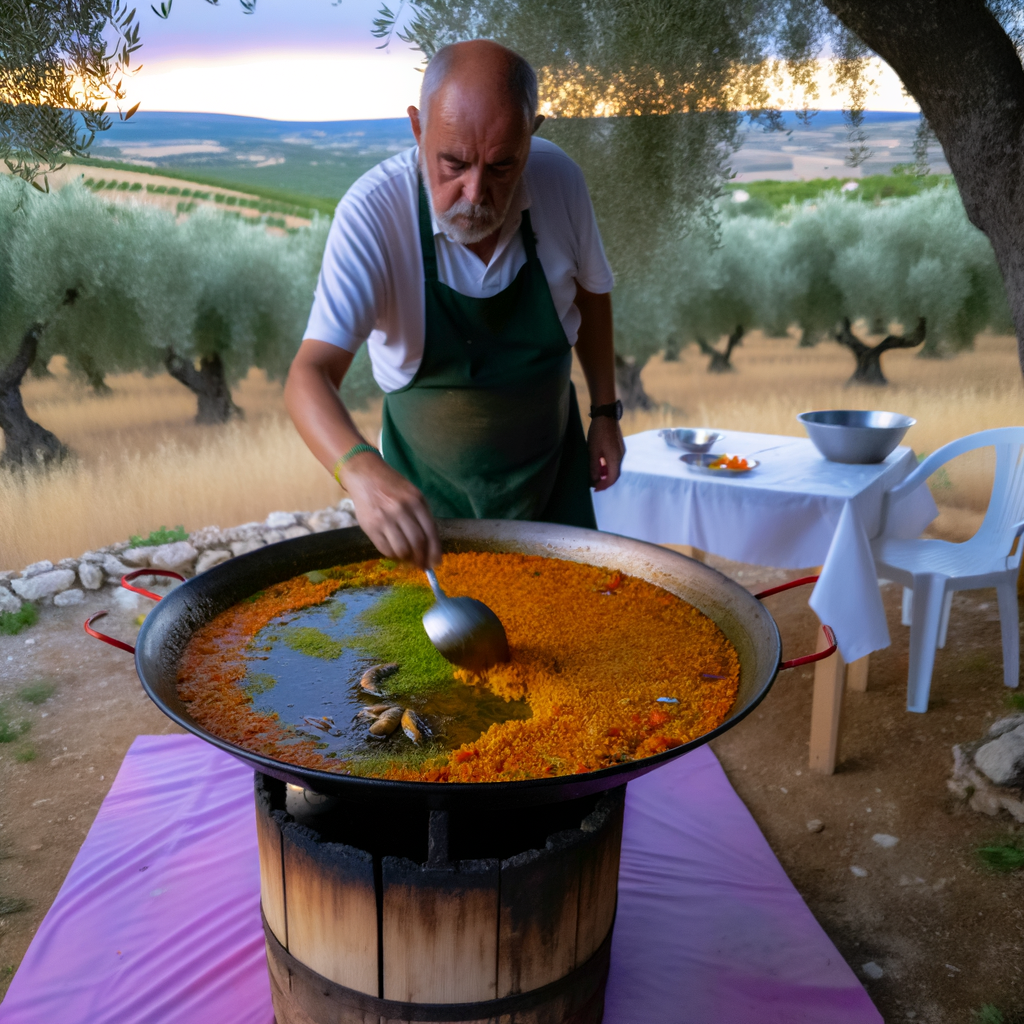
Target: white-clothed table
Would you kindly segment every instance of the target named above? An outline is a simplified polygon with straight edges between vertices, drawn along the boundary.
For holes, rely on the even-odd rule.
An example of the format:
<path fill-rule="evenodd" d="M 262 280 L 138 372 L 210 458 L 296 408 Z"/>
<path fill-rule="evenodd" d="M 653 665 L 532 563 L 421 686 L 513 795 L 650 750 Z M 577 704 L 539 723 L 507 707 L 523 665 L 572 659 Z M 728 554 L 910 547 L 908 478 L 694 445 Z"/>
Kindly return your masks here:
<path fill-rule="evenodd" d="M 899 446 L 882 464 L 850 465 L 828 462 L 806 438 L 729 431 L 711 450 L 756 458 L 761 464 L 745 475 L 698 473 L 688 468 L 655 430 L 628 436 L 621 478 L 612 488 L 593 495 L 599 529 L 654 543 L 689 545 L 735 561 L 783 568 L 824 567 L 808 602 L 821 620 L 835 628 L 842 658 L 848 663 L 889 645 L 890 640 L 869 542 L 881 531 L 883 494 L 901 482 L 918 464 L 912 450 Z M 939 512 L 927 487 L 920 487 L 891 510 L 885 536 L 916 538 Z"/>

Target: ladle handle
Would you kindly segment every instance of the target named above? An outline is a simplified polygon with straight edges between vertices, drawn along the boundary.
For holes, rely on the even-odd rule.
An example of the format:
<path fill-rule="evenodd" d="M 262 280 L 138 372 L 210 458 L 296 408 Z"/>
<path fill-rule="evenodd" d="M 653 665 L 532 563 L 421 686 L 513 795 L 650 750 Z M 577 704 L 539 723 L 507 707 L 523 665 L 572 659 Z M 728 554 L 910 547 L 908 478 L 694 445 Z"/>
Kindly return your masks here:
<path fill-rule="evenodd" d="M 439 602 L 446 600 L 446 596 L 440 586 L 433 569 L 428 568 L 424 570 L 436 600 Z"/>
<path fill-rule="evenodd" d="M 822 629 L 830 645 L 824 650 L 811 655 L 787 661 L 781 662 L 779 666 L 779 671 L 813 663 L 826 659 L 835 653 L 837 649 L 837 642 L 835 633 L 831 626 L 822 624 Z M 818 582 L 818 575 L 798 579 L 782 585 L 767 590 L 754 595 L 757 600 L 804 585 L 812 584 Z"/>
<path fill-rule="evenodd" d="M 174 571 L 148 568 L 142 568 L 131 572 L 122 577 L 121 586 L 128 590 L 158 601 L 162 599 L 160 595 L 155 594 L 142 588 L 131 586 L 128 582 L 139 576 L 148 575 L 171 577 L 183 582 L 185 578 Z M 87 634 L 108 644 L 131 654 L 135 654 L 135 647 L 117 639 L 101 633 L 92 628 L 92 623 L 99 618 L 109 614 L 105 609 L 95 613 L 87 619 L 84 625 L 84 629 Z"/>

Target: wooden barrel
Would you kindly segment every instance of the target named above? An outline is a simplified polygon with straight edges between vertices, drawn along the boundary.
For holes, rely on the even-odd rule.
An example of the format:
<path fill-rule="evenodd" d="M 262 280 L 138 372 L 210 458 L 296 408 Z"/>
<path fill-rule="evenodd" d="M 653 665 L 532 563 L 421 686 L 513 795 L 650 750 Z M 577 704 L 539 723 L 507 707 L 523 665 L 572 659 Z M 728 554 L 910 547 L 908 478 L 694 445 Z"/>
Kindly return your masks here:
<path fill-rule="evenodd" d="M 519 1024 L 600 1024 L 616 900 L 624 789 L 546 807 L 455 813 L 420 810 L 391 811 L 314 796 L 256 773 L 256 807 L 261 873 L 261 896 L 276 1024 L 402 1024 L 414 1021 Z"/>

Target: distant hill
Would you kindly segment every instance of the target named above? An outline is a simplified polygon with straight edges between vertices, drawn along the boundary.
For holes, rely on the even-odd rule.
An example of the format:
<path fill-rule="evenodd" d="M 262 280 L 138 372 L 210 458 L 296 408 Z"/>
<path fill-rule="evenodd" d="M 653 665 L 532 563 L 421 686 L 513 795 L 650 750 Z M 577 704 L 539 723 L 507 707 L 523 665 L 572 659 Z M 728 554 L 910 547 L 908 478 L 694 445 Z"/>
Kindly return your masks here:
<path fill-rule="evenodd" d="M 111 129 L 97 138 L 93 151 L 97 159 L 126 162 L 183 174 L 200 181 L 268 194 L 302 194 L 335 202 L 360 175 L 384 158 L 413 144 L 414 140 L 407 119 L 318 122 L 280 121 L 230 115 L 142 111 L 126 122 L 115 121 Z M 737 182 L 766 179 L 801 180 L 891 173 L 893 167 L 913 161 L 911 147 L 919 119 L 915 113 L 869 112 L 864 116 L 870 157 L 856 170 L 845 165 L 850 145 L 845 124 L 839 111 L 820 111 L 805 125 L 791 112 L 783 112 L 784 131 L 765 132 L 758 124 L 744 128 L 742 148 L 731 159 Z M 937 144 L 932 151 L 932 169 L 937 173 L 949 173 Z"/>
<path fill-rule="evenodd" d="M 215 114 L 142 111 L 126 122 L 115 121 L 110 130 L 98 137 L 92 151 L 96 158 L 202 175 L 199 180 L 214 179 L 242 187 L 274 188 L 337 200 L 358 176 L 386 157 L 413 144 L 414 140 L 407 119 L 322 122 L 289 122 Z"/>

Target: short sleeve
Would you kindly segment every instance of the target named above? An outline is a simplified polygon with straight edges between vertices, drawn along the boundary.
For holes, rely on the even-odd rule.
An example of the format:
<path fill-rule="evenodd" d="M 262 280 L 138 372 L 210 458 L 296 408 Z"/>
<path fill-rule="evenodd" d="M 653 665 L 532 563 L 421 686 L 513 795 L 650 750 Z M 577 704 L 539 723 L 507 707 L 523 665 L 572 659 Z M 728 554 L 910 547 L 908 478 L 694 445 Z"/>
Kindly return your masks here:
<path fill-rule="evenodd" d="M 323 341 L 354 353 L 375 328 L 381 310 L 386 309 L 386 260 L 380 233 L 377 228 L 372 208 L 364 196 L 353 196 L 351 191 L 338 205 L 329 233 L 310 315 L 304 337 Z"/>
<path fill-rule="evenodd" d="M 587 291 L 598 294 L 610 292 L 614 285 L 614 276 L 605 254 L 592 203 L 582 170 L 572 162 L 573 173 L 571 214 L 573 226 L 577 241 L 577 281 Z"/>

